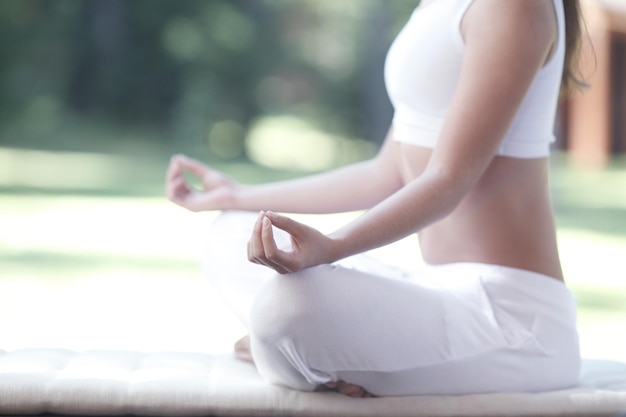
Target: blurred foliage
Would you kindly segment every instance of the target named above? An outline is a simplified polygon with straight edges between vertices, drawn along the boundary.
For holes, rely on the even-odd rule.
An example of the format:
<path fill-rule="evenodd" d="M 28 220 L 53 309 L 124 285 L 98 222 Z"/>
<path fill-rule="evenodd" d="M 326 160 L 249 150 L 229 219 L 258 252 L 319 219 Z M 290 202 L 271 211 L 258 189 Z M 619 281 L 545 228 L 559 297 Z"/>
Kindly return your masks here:
<path fill-rule="evenodd" d="M 3 0 L 0 4 L 0 121 L 19 130 L 19 134 L 0 135 L 0 144 L 15 146 L 30 139 L 40 146 L 69 120 L 86 120 L 126 128 L 147 128 L 160 133 L 153 135 L 181 145 L 206 146 L 220 158 L 237 158 L 245 152 L 244 142 L 251 124 L 262 115 L 290 115 L 335 135 L 381 141 L 391 113 L 382 78 L 385 53 L 391 41 L 418 1 L 380 0 L 33 0 Z"/>

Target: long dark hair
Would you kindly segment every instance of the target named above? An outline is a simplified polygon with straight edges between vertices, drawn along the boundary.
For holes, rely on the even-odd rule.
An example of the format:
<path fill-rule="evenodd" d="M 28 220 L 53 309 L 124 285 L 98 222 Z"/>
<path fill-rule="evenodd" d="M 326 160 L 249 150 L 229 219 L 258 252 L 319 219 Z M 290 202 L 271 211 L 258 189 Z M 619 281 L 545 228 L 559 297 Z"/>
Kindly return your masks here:
<path fill-rule="evenodd" d="M 580 78 L 579 63 L 579 59 L 582 41 L 583 23 L 580 2 L 579 0 L 563 0 L 565 14 L 566 32 L 566 45 L 564 65 L 561 86 L 561 96 L 566 97 L 575 90 L 581 90 L 589 86 Z"/>

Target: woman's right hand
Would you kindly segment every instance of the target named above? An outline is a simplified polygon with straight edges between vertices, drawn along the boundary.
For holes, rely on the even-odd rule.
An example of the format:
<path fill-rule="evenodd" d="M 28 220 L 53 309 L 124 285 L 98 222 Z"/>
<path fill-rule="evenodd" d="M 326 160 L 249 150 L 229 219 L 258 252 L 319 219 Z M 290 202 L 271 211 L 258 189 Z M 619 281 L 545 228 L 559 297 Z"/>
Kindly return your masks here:
<path fill-rule="evenodd" d="M 229 176 L 185 155 L 175 155 L 171 158 L 166 178 L 166 194 L 169 200 L 187 209 L 195 212 L 205 210 L 220 210 L 233 208 L 233 201 L 236 190 L 241 186 Z M 188 172 L 200 179 L 203 189 L 196 189 L 189 185 L 185 179 L 184 172 Z"/>

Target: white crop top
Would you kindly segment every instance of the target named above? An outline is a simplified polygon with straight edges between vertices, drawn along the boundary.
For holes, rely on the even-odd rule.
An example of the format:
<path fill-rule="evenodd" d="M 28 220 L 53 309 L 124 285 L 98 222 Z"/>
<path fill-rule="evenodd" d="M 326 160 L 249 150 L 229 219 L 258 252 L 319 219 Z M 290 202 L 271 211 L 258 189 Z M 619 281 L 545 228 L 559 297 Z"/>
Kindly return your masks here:
<path fill-rule="evenodd" d="M 385 64 L 385 81 L 389 97 L 394 107 L 393 128 L 393 140 L 430 148 L 435 147 L 459 78 L 465 45 L 461 33 L 461 20 L 473 0 L 431 0 L 416 9 L 389 49 Z M 497 153 L 499 155 L 520 158 L 536 158 L 549 156 L 550 145 L 554 140 L 554 125 L 562 74 L 565 49 L 565 26 L 562 0 L 553 0 L 558 20 L 558 44 L 550 59 L 539 71 L 514 119 L 502 141 Z"/>

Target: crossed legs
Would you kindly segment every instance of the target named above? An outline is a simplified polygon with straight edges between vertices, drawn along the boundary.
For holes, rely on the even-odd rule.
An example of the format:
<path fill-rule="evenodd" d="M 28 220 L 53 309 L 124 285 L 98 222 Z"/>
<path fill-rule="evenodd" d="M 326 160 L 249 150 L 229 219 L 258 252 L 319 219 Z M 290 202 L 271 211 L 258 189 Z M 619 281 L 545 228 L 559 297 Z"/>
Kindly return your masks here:
<path fill-rule="evenodd" d="M 236 299 L 234 306 L 250 332 L 250 351 L 245 346 L 245 342 L 238 342 L 239 357 L 253 358 L 259 372 L 268 382 L 310 392 L 323 386 L 354 396 L 379 395 L 455 394 L 504 391 L 538 391 L 565 387 L 576 381 L 578 360 L 574 302 L 570 293 L 562 284 L 552 279 L 523 271 L 478 264 L 445 268 L 445 276 L 406 281 L 335 265 L 322 265 L 286 275 L 277 275 L 272 270 L 247 262 L 244 244 L 256 219 L 255 215 L 228 214 L 219 219 L 213 229 L 212 261 L 206 263 L 205 272 Z M 228 242 L 238 236 L 243 237 L 243 242 Z"/>

